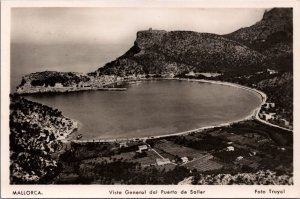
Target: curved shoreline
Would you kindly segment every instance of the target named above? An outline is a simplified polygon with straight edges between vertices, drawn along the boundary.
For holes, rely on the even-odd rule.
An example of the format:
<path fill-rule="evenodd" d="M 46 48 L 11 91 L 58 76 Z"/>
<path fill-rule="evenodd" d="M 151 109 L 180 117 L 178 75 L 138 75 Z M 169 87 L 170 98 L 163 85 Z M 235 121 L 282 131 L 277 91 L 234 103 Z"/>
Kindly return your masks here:
<path fill-rule="evenodd" d="M 256 93 L 260 95 L 262 99 L 262 103 L 261 104 L 258 108 L 254 110 L 252 115 L 255 116 L 255 119 L 267 125 L 282 129 L 288 131 L 293 132 L 293 130 L 282 127 L 268 122 L 259 118 L 259 113 L 263 104 L 265 104 L 267 100 L 267 95 L 263 92 L 254 88 L 252 88 L 245 86 L 233 83 L 227 82 L 217 81 L 213 80 L 193 79 L 177 78 L 172 78 L 178 80 L 192 81 L 208 83 L 224 85 L 230 86 L 238 88 L 242 88 L 242 89 L 250 91 Z"/>
<path fill-rule="evenodd" d="M 98 142 L 112 142 L 129 141 L 140 140 L 155 139 L 174 136 L 183 135 L 202 131 L 202 130 L 214 128 L 219 127 L 229 126 L 232 124 L 247 120 L 254 119 L 263 123 L 267 125 L 282 129 L 288 131 L 292 132 L 294 131 L 265 121 L 259 118 L 259 113 L 261 109 L 263 104 L 265 104 L 267 99 L 267 95 L 263 92 L 256 89 L 234 83 L 226 82 L 211 80 L 198 79 L 178 78 L 160 78 L 158 79 L 167 80 L 172 80 L 187 81 L 200 82 L 207 83 L 216 84 L 235 87 L 239 88 L 253 92 L 257 94 L 261 97 L 261 102 L 260 106 L 253 110 L 250 114 L 245 117 L 241 119 L 235 120 L 231 122 L 222 123 L 222 124 L 203 127 L 185 131 L 163 135 L 151 136 L 140 137 L 124 138 L 107 139 L 103 138 L 103 139 L 81 140 L 72 140 L 72 141 L 77 143 Z"/>

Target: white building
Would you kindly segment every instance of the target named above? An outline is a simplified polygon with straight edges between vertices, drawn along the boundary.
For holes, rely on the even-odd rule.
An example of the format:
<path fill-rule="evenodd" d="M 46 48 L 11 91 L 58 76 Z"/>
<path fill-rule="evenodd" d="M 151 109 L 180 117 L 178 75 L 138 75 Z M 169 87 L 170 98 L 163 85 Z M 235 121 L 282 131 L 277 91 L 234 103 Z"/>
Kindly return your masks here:
<path fill-rule="evenodd" d="M 234 151 L 234 147 L 232 146 L 228 146 L 226 149 L 226 151 Z"/>
<path fill-rule="evenodd" d="M 192 71 L 190 71 L 190 72 L 185 75 L 188 76 L 192 76 L 193 77 L 197 75 Z"/>
<path fill-rule="evenodd" d="M 188 162 L 188 158 L 186 157 L 182 157 L 181 159 L 183 163 L 184 163 Z"/>
<path fill-rule="evenodd" d="M 283 119 L 280 120 L 283 121 L 285 126 L 288 126 L 290 124 L 287 120 Z"/>
<path fill-rule="evenodd" d="M 59 88 L 63 88 L 63 87 L 62 83 L 55 83 L 55 86 L 53 87 Z"/>
<path fill-rule="evenodd" d="M 146 145 L 140 145 L 142 146 L 138 146 L 138 151 L 136 152 L 141 153 L 144 151 L 148 150 L 148 146 Z"/>
<path fill-rule="evenodd" d="M 275 103 L 265 103 L 264 107 L 265 105 L 265 108 L 269 109 L 267 108 L 274 108 L 275 107 Z"/>
<path fill-rule="evenodd" d="M 155 160 L 157 161 L 156 162 L 158 166 L 159 166 L 171 163 L 169 159 L 165 158 L 159 158 Z"/>
<path fill-rule="evenodd" d="M 119 145 L 120 148 L 124 147 L 128 147 L 127 142 L 120 142 Z"/>
<path fill-rule="evenodd" d="M 238 161 L 242 160 L 243 158 L 243 156 L 239 156 L 235 159 Z"/>
<path fill-rule="evenodd" d="M 274 74 L 279 73 L 275 70 L 267 69 L 267 72 L 270 74 Z"/>

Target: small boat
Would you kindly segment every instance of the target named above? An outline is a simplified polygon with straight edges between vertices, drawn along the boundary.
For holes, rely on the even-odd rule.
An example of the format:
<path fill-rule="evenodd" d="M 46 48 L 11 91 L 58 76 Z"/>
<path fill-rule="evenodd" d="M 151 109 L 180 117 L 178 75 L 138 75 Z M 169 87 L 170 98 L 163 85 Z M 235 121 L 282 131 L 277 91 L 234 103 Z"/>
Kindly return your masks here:
<path fill-rule="evenodd" d="M 78 134 L 80 135 L 77 135 L 77 140 L 81 139 L 82 138 L 82 134 Z"/>

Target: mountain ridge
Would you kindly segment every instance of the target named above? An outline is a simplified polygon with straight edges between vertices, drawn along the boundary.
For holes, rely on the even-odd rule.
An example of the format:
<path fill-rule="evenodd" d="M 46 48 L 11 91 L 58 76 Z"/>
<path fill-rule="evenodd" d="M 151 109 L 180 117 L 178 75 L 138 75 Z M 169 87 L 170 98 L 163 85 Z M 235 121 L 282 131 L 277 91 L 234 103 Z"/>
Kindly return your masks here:
<path fill-rule="evenodd" d="M 123 76 L 135 74 L 157 74 L 172 73 L 176 75 L 193 70 L 196 72 L 224 72 L 227 70 L 240 70 L 239 68 L 245 65 L 253 68 L 264 63 L 265 56 L 235 41 L 232 41 L 219 35 L 208 33 L 201 33 L 190 31 L 163 31 L 153 30 L 140 31 L 137 33 L 137 37 L 132 48 L 128 50 L 125 54 L 101 68 L 96 71 L 97 75 L 116 75 Z"/>

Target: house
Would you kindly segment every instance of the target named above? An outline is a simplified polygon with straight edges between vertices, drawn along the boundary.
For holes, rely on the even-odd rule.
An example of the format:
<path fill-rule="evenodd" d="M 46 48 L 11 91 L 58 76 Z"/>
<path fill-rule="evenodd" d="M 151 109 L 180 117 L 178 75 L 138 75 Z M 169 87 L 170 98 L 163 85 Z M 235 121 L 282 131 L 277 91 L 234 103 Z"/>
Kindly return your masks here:
<path fill-rule="evenodd" d="M 127 142 L 120 142 L 119 144 L 119 148 L 123 148 L 128 147 Z"/>
<path fill-rule="evenodd" d="M 287 126 L 290 124 L 287 120 L 283 119 L 279 119 L 282 121 L 283 121 L 284 125 Z"/>
<path fill-rule="evenodd" d="M 266 109 L 273 108 L 275 107 L 275 103 L 265 103 L 264 106 Z"/>
<path fill-rule="evenodd" d="M 234 151 L 234 147 L 232 146 L 228 146 L 226 149 L 226 151 Z"/>
<path fill-rule="evenodd" d="M 63 88 L 63 87 L 62 83 L 55 83 L 55 86 L 53 87 L 59 88 Z"/>
<path fill-rule="evenodd" d="M 275 118 L 275 113 L 270 113 L 266 114 L 263 114 L 263 117 L 261 117 L 267 121 Z"/>
<path fill-rule="evenodd" d="M 48 136 L 46 134 L 42 132 L 41 134 L 40 132 L 40 137 L 44 137 L 44 138 Z"/>
<path fill-rule="evenodd" d="M 188 162 L 188 158 L 187 157 L 183 157 L 181 158 L 182 162 L 183 163 L 184 163 Z"/>
<path fill-rule="evenodd" d="M 243 158 L 243 156 L 239 156 L 235 159 L 238 161 L 242 160 Z"/>
<path fill-rule="evenodd" d="M 186 74 L 186 76 L 190 76 L 195 77 L 197 75 L 192 71 L 190 71 L 190 72 Z"/>
<path fill-rule="evenodd" d="M 159 166 L 171 163 L 169 159 L 165 158 L 159 158 L 155 160 L 157 161 L 156 162 L 158 166 Z"/>
<path fill-rule="evenodd" d="M 270 74 L 274 74 L 279 73 L 275 70 L 267 69 L 267 72 Z"/>
<path fill-rule="evenodd" d="M 146 145 L 142 145 L 138 146 L 138 151 L 136 152 L 141 153 L 144 151 L 148 150 L 148 146 Z"/>

